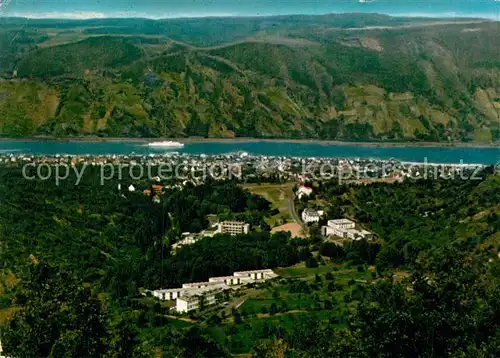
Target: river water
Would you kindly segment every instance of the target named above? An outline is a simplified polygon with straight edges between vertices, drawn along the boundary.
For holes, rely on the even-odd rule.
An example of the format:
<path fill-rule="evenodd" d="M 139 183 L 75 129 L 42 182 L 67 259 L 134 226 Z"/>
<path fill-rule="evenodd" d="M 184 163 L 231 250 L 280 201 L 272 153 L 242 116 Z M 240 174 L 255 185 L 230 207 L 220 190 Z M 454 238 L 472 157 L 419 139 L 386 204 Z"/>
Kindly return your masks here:
<path fill-rule="evenodd" d="M 190 142 L 185 144 L 184 148 L 172 150 L 150 148 L 145 142 L 96 142 L 74 141 L 23 141 L 0 141 L 0 154 L 25 154 L 48 155 L 63 154 L 82 155 L 86 154 L 93 155 L 116 154 L 124 155 L 135 154 L 145 155 L 153 153 L 163 153 L 174 152 L 190 154 L 205 154 L 209 155 L 231 153 L 243 151 L 253 155 L 315 157 L 395 159 L 407 162 L 451 163 L 459 163 L 492 165 L 500 162 L 500 147 L 467 147 L 397 146 L 362 146 L 354 144 L 342 144 L 304 143 L 280 141 L 250 141 L 216 142 L 212 141 Z"/>

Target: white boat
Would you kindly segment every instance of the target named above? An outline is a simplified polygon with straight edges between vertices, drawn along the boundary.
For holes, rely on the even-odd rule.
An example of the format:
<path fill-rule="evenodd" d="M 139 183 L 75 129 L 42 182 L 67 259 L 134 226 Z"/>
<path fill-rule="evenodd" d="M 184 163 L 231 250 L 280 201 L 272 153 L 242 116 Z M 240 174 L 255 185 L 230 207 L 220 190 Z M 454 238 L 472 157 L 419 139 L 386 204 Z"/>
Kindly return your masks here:
<path fill-rule="evenodd" d="M 148 143 L 149 148 L 150 147 L 159 148 L 173 148 L 171 149 L 178 148 L 183 148 L 184 146 L 184 144 L 179 142 L 169 141 L 163 141 L 159 142 L 154 142 Z"/>

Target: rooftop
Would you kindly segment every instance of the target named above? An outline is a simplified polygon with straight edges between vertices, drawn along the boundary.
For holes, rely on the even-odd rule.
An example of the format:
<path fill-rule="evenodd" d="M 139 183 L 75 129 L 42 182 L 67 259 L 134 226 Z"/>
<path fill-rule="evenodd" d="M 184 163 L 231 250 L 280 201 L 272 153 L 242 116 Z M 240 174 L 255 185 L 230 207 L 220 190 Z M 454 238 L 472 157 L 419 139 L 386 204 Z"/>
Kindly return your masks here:
<path fill-rule="evenodd" d="M 354 222 L 348 219 L 342 218 L 343 219 L 339 219 L 329 220 L 329 221 L 336 224 L 350 224 L 354 223 Z"/>
<path fill-rule="evenodd" d="M 314 209 L 310 208 L 306 208 L 305 210 L 304 208 L 304 213 L 310 215 L 319 215 L 318 211 Z"/>

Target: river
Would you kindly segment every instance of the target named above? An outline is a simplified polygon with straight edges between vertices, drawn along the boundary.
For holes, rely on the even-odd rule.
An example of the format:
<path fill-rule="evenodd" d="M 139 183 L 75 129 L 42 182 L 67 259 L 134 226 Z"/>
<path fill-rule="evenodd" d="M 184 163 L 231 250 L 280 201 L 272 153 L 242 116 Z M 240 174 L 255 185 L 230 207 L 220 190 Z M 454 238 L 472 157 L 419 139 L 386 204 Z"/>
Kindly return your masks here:
<path fill-rule="evenodd" d="M 407 162 L 452 163 L 458 163 L 494 165 L 500 161 L 500 148 L 496 147 L 450 146 L 414 146 L 410 145 L 400 146 L 369 146 L 353 144 L 332 144 L 277 141 L 195 141 L 186 143 L 184 148 L 173 150 L 180 153 L 213 155 L 243 151 L 252 155 L 316 157 L 394 159 Z M 111 141 L 107 142 L 29 140 L 25 141 L 11 140 L 0 141 L 0 154 L 16 154 L 49 155 L 61 154 L 82 155 L 86 154 L 93 155 L 115 154 L 122 155 L 134 154 L 145 155 L 153 153 L 166 153 L 172 150 L 160 149 L 152 149 L 144 142 Z"/>

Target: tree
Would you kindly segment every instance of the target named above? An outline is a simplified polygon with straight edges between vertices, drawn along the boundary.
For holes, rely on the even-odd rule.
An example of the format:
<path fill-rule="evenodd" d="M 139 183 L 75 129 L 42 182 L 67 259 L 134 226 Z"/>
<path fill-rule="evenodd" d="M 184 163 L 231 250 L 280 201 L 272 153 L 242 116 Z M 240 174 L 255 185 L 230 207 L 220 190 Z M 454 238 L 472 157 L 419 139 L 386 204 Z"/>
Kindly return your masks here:
<path fill-rule="evenodd" d="M 305 264 L 307 268 L 315 268 L 319 266 L 318 263 L 318 262 L 313 256 L 307 258 Z"/>
<path fill-rule="evenodd" d="M 488 263 L 488 251 L 483 249 L 470 252 L 473 248 L 468 241 L 440 249 L 430 251 L 419 257 L 412 273 L 408 280 L 400 284 L 384 281 L 371 286 L 368 290 L 368 297 L 360 303 L 350 324 L 353 330 L 358 332 L 359 345 L 367 356 L 459 356 L 466 351 L 472 352 L 489 345 L 490 339 L 497 337 L 500 326 L 500 283 L 491 270 L 495 266 Z"/>
<path fill-rule="evenodd" d="M 1 332 L 1 340 L 4 346 L 4 354 L 8 356 L 32 358 L 55 356 L 85 356 L 92 357 L 104 355 L 108 350 L 106 342 L 108 335 L 105 324 L 105 317 L 99 300 L 91 293 L 90 289 L 85 287 L 77 280 L 70 275 L 50 266 L 42 264 L 34 264 L 29 266 L 28 271 L 24 277 L 20 288 L 14 299 L 17 304 L 21 306 L 21 310 L 14 315 Z"/>

